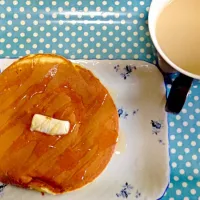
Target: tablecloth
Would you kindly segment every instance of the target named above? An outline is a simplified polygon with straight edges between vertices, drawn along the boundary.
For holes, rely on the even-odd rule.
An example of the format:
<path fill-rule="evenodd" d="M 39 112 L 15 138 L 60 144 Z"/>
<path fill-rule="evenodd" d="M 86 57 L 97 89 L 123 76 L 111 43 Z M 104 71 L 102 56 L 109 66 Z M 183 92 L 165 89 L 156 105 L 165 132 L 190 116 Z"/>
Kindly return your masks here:
<path fill-rule="evenodd" d="M 116 0 L 104 0 L 100 1 L 86 0 L 67 0 L 48 0 L 0 0 L 0 58 L 17 58 L 32 53 L 57 53 L 71 59 L 139 59 L 156 64 L 156 53 L 151 41 L 148 29 L 148 13 L 151 0 L 130 0 L 126 1 Z M 200 199 L 200 135 L 200 103 L 199 99 L 200 95 L 200 82 L 195 80 L 188 95 L 187 102 L 179 115 L 168 114 L 170 151 L 171 181 L 167 190 L 162 199 L 167 200 L 182 199 L 186 200 L 193 199 L 195 200 Z M 168 92 L 171 86 L 170 79 L 166 78 L 166 84 Z"/>

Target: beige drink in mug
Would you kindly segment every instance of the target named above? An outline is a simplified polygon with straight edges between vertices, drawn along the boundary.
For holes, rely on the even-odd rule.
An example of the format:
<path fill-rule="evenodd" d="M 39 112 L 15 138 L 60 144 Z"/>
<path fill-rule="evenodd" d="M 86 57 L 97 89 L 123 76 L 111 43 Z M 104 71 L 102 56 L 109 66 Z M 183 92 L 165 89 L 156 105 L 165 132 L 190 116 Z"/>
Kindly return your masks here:
<path fill-rule="evenodd" d="M 179 113 L 185 101 L 186 96 L 192 82 L 192 78 L 196 78 L 200 79 L 200 0 L 153 0 L 150 8 L 149 17 L 149 26 L 151 37 L 156 48 L 158 52 L 168 65 L 172 67 L 178 71 L 182 73 L 174 82 L 167 101 L 166 110 L 170 112 Z M 161 69 L 164 66 L 160 65 Z"/>

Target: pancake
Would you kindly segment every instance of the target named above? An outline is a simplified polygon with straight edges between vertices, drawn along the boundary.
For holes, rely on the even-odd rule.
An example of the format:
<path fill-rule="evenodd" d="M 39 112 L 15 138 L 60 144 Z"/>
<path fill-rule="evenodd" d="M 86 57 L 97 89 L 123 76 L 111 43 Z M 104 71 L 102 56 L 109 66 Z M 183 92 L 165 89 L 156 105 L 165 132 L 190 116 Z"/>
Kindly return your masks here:
<path fill-rule="evenodd" d="M 60 56 L 47 54 L 39 54 L 27 56 L 18 60 L 5 70 L 0 76 L 0 181 L 7 184 L 12 184 L 21 187 L 34 189 L 54 194 L 59 194 L 77 189 L 91 182 L 104 170 L 111 158 L 115 147 L 118 134 L 118 114 L 114 103 L 110 95 L 105 87 L 101 83 L 90 71 L 79 66 Z M 45 134 L 40 132 L 31 132 L 30 129 L 32 118 L 34 114 L 39 114 L 62 120 L 68 120 L 70 123 L 70 132 L 66 135 L 58 135 L 54 136 Z"/>

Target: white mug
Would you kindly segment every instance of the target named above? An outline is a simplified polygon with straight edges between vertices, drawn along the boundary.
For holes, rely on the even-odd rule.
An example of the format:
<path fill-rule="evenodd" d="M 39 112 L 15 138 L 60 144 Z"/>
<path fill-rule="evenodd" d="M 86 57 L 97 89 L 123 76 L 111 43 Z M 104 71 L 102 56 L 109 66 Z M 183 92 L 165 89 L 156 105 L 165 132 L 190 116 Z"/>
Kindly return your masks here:
<path fill-rule="evenodd" d="M 152 0 L 151 6 L 150 7 L 148 20 L 149 28 L 150 35 L 154 45 L 158 53 L 158 62 L 159 66 L 163 72 L 169 72 L 167 73 L 175 72 L 176 70 L 180 72 L 181 73 L 175 80 L 172 85 L 169 96 L 168 97 L 166 105 L 166 110 L 167 112 L 178 113 L 180 112 L 183 106 L 188 92 L 193 80 L 193 78 L 198 79 L 200 79 L 200 76 L 196 74 L 187 71 L 181 68 L 171 61 L 162 50 L 158 41 L 156 37 L 156 26 L 157 20 L 160 14 L 163 10 L 165 6 L 167 6 L 171 0 Z"/>

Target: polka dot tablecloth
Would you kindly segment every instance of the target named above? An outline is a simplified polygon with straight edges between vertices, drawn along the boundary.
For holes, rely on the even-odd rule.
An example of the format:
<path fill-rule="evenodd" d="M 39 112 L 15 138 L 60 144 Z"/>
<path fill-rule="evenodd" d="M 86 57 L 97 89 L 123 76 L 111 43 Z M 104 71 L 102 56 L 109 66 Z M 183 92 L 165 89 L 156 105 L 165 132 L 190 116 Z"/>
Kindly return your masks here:
<path fill-rule="evenodd" d="M 57 1 L 53 0 L 49 1 L 45 0 L 0 0 L 0 58 L 15 58 L 32 53 L 57 53 L 71 59 L 139 59 L 156 64 L 156 54 L 149 35 L 147 17 L 151 0 L 132 0 L 128 1 L 112 0 L 93 1 L 71 0 L 66 1 L 62 0 Z M 171 183 L 162 200 L 174 200 L 178 199 L 182 200 L 200 200 L 200 102 L 200 81 L 195 81 L 188 95 L 187 101 L 183 109 L 178 116 L 168 115 L 169 127 L 170 153 L 171 179 Z M 168 93 L 171 86 L 168 81 L 167 86 Z"/>

